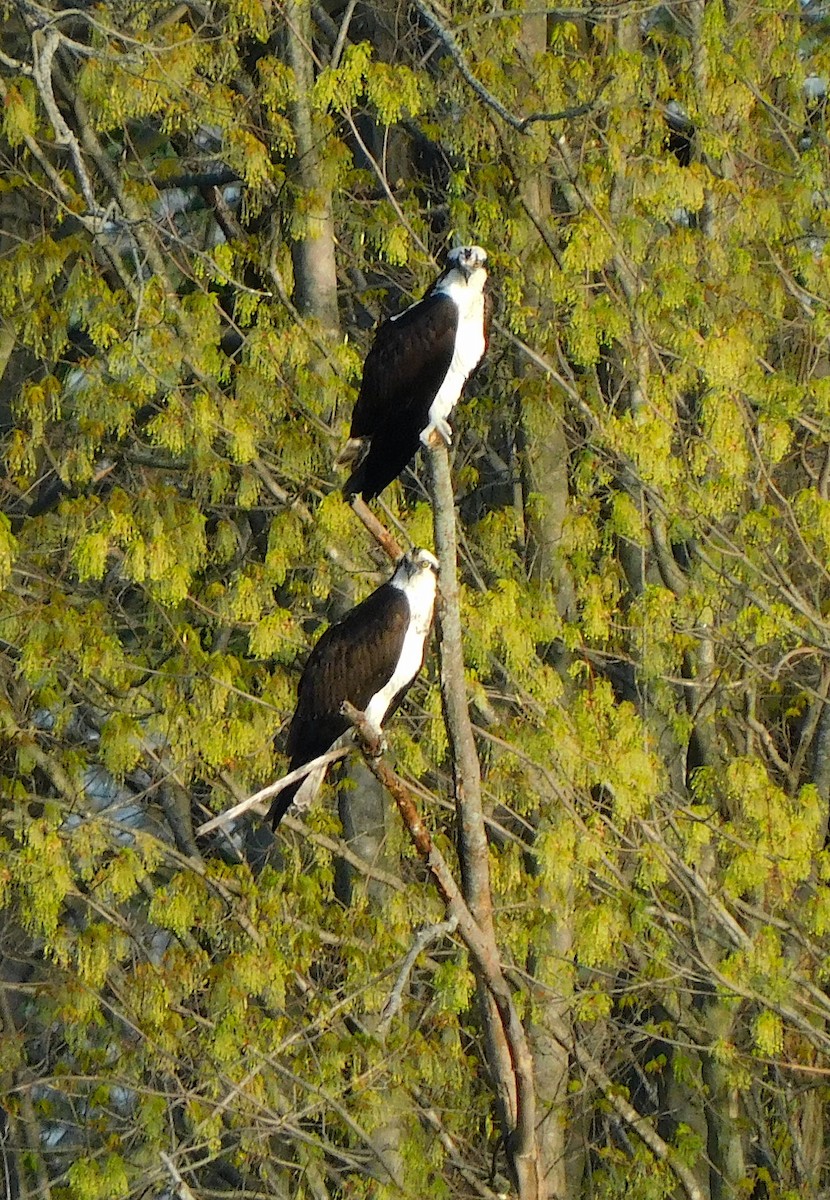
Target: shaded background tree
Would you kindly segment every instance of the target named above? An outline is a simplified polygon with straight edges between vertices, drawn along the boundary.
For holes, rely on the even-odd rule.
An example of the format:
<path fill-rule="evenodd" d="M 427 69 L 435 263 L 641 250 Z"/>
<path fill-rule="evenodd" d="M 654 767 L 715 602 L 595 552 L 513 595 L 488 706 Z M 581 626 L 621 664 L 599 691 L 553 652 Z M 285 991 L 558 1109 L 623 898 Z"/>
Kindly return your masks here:
<path fill-rule="evenodd" d="M 196 1195 L 487 1195 L 517 1186 L 523 1196 L 819 1196 L 823 1192 L 827 1029 L 828 547 L 826 15 L 814 6 L 718 3 L 500 10 L 474 5 L 114 5 L 67 9 L 28 1 L 3 8 L 0 273 L 2 449 L 3 986 L 0 993 L 6 1160 L 12 1194 L 78 1197 Z M 444 906 L 392 812 L 347 845 L 332 802 L 285 825 L 275 846 L 253 826 L 197 836 L 198 824 L 281 773 L 280 745 L 302 659 L 320 627 L 368 592 L 389 568 L 338 493 L 333 468 L 373 323 L 421 293 L 454 237 L 489 247 L 501 313 L 487 368 L 457 412 L 453 463 L 464 661 L 489 852 L 480 913 L 527 1034 L 537 1114 L 533 1169 L 516 1174 L 515 1064 L 494 1055 L 473 928 L 444 924 Z M 475 913 L 467 856 L 435 655 L 392 731 L 392 757 Z M 433 525 L 424 463 L 383 497 L 400 539 L 430 545 Z M 367 775 L 357 771 L 339 809 L 361 815 Z"/>

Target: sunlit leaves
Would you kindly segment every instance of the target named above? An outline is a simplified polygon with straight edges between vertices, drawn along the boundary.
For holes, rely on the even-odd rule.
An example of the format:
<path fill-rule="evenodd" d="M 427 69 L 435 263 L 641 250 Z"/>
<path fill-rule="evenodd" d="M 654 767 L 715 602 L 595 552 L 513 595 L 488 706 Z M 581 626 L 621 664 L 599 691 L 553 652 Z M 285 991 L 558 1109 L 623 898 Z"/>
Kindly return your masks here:
<path fill-rule="evenodd" d="M 252 817 L 191 845 L 175 814 L 195 824 L 278 776 L 301 663 L 320 631 L 389 572 L 337 490 L 333 456 L 346 428 L 374 320 L 405 307 L 432 278 L 431 256 L 458 237 L 488 246 L 500 315 L 487 367 L 453 417 L 468 696 L 482 765 L 498 944 L 524 1015 L 586 1022 L 617 1087 L 641 1070 L 663 1106 L 693 1117 L 670 1148 L 704 1176 L 702 1129 L 720 1099 L 701 1079 L 704 1062 L 763 1109 L 770 1077 L 782 1112 L 790 1086 L 761 1060 L 804 1053 L 790 1021 L 804 978 L 822 984 L 829 919 L 821 756 L 814 753 L 826 690 L 828 589 L 827 170 L 823 105 L 802 92 L 806 73 L 827 74 L 827 49 L 794 5 L 728 11 L 722 3 L 575 18 L 473 6 L 441 9 L 473 76 L 519 116 L 590 104 L 582 113 L 513 130 L 474 90 L 422 26 L 405 26 L 387 62 L 353 22 L 335 56 L 322 8 L 314 32 L 314 125 L 323 181 L 332 185 L 342 339 L 322 337 L 313 312 L 296 319 L 294 263 L 320 197 L 298 182 L 295 75 L 284 59 L 283 15 L 253 0 L 201 14 L 135 4 L 61 17 L 59 105 L 78 130 L 72 87 L 80 89 L 90 127 L 81 149 L 93 193 L 113 219 L 95 233 L 71 151 L 54 145 L 33 78 L 7 80 L 4 123 L 10 169 L 2 184 L 7 236 L 0 272 L 9 401 L 3 443 L 8 517 L 0 518 L 4 832 L 0 900 L 43 971 L 22 998 L 21 1038 L 4 1038 L 3 1061 L 68 1065 L 89 1145 L 60 1186 L 80 1200 L 124 1192 L 111 1141 L 130 1114 L 124 1161 L 154 1164 L 173 1124 L 189 1171 L 193 1145 L 224 1154 L 261 1190 L 305 1187 L 303 1168 L 337 1163 L 329 1188 L 383 1192 L 383 1183 L 343 1165 L 366 1152 L 353 1122 L 377 1133 L 402 1095 L 422 1094 L 486 1180 L 496 1143 L 468 961 L 449 938 L 420 955 L 382 1046 L 371 1037 L 419 924 L 440 921 L 441 907 L 389 812 L 380 852 L 343 887 L 334 785 L 304 818 L 311 835 L 283 828 L 268 865 L 253 876 L 246 838 L 266 835 Z M 456 870 L 451 748 L 442 719 L 439 663 L 431 648 L 424 672 L 389 732 L 390 760 L 420 783 L 424 820 Z M 603 1144 L 607 1102 L 577 1074 L 558 1129 L 590 1129 L 595 1194 L 664 1198 L 678 1189 L 668 1167 L 617 1125 Z M 432 546 L 431 509 L 410 478 L 385 493 L 403 540 Z M 396 1143 L 412 1195 L 443 1151 L 405 1111 Z M 677 105 L 691 120 L 688 166 L 668 150 L 666 117 Z M 768 1116 L 756 1144 L 783 1161 L 784 1127 Z M 445 1170 L 432 1193 L 462 1186 Z"/>
<path fill-rule="evenodd" d="M 373 61 L 371 46 L 366 41 L 347 47 L 338 66 L 325 68 L 317 78 L 314 90 L 314 102 L 322 110 L 333 107 L 342 111 L 353 107 L 364 93 L 382 125 L 392 125 L 405 115 L 416 117 L 422 108 L 425 80 L 406 66 Z"/>
<path fill-rule="evenodd" d="M 757 1017 L 754 1023 L 753 1032 L 756 1045 L 760 1054 L 772 1057 L 783 1053 L 784 1035 L 783 1022 L 779 1014 L 766 1008 Z"/>
<path fill-rule="evenodd" d="M 272 114 L 284 112 L 296 97 L 296 81 L 292 69 L 275 57 L 268 55 L 259 59 L 257 63 L 257 73 L 261 84 L 260 95 L 263 103 Z"/>
<path fill-rule="evenodd" d="M 208 64 L 213 57 L 207 44 L 193 37 L 188 26 L 173 21 L 166 25 L 163 44 L 157 37 L 144 53 L 134 44 L 130 54 L 116 60 L 108 56 L 87 58 L 79 76 L 79 84 L 89 105 L 90 115 L 97 129 L 106 130 L 129 120 L 162 113 L 168 125 L 174 124 L 176 110 L 184 112 L 183 93 L 192 83 L 200 67 Z"/>
<path fill-rule="evenodd" d="M 12 84 L 5 89 L 2 124 L 3 133 L 11 145 L 16 147 L 35 135 L 37 122 L 36 109 L 36 93 L 33 82 L 28 79 L 21 79 L 16 84 Z"/>
<path fill-rule="evenodd" d="M 26 829 L 25 843 L 14 860 L 13 873 L 20 901 L 20 914 L 26 926 L 34 933 L 46 939 L 48 945 L 58 932 L 59 918 L 65 897 L 74 887 L 70 865 L 64 843 L 55 830 L 44 820 L 30 822 Z"/>
<path fill-rule="evenodd" d="M 440 1010 L 456 1013 L 465 1011 L 471 1003 L 474 991 L 474 980 L 464 956 L 457 958 L 447 959 L 435 973 L 433 980 L 436 1002 Z"/>
<path fill-rule="evenodd" d="M 112 554 L 116 553 L 124 571 L 135 582 L 148 584 L 161 602 L 175 604 L 183 599 L 192 583 L 194 573 L 201 567 L 207 556 L 204 528 L 206 518 L 179 499 L 172 489 L 163 487 L 158 491 L 143 494 L 131 505 L 123 492 L 114 491 L 109 509 L 97 512 L 94 521 L 86 521 L 83 510 L 77 514 L 83 525 L 74 547 L 73 558 L 81 580 L 100 579 L 106 570 Z"/>
<path fill-rule="evenodd" d="M 267 146 L 244 127 L 228 130 L 228 142 L 231 162 L 250 186 L 255 187 L 270 180 L 272 170 L 270 156 Z"/>
<path fill-rule="evenodd" d="M 424 87 L 422 80 L 416 73 L 404 66 L 395 66 L 385 63 L 376 63 L 371 70 L 366 72 L 366 88 L 368 101 L 376 111 L 379 122 L 383 125 L 392 125 L 404 116 L 413 117 L 419 115 Z"/>
<path fill-rule="evenodd" d="M 811 870 L 819 826 L 820 810 L 814 788 L 804 788 L 796 797 L 789 797 L 772 783 L 758 761 L 737 758 L 728 765 L 725 780 L 728 796 L 733 808 L 732 827 L 737 835 L 733 844 L 724 848 L 728 859 L 724 885 L 738 895 L 757 888 L 766 888 L 771 903 L 787 902 L 797 885 L 807 878 Z"/>
<path fill-rule="evenodd" d="M 523 600 L 514 581 L 505 579 L 498 582 L 486 597 L 471 598 L 472 610 L 469 627 L 471 636 L 470 655 L 473 664 L 486 668 L 488 651 L 497 648 L 511 666 L 520 669 L 532 660 L 535 648 L 534 631 L 520 616 L 520 610 Z"/>
<path fill-rule="evenodd" d="M 4 256 L 0 277 L 0 312 L 24 319 L 22 326 L 28 340 L 38 350 L 53 343 L 49 332 L 62 320 L 51 309 L 42 307 L 43 296 L 73 250 L 72 239 L 55 242 L 49 237 L 42 237 L 35 242 L 36 249 L 31 245 L 20 246 Z"/>
<path fill-rule="evenodd" d="M 8 580 L 14 559 L 17 543 L 11 531 L 11 525 L 5 514 L 0 514 L 0 588 L 4 586 Z"/>
<path fill-rule="evenodd" d="M 587 967 L 599 966 L 610 957 L 626 933 L 626 923 L 624 915 L 617 905 L 601 904 L 584 913 L 577 926 L 576 944 L 580 960 Z"/>
<path fill-rule="evenodd" d="M 115 1200 L 119 1197 L 126 1196 L 130 1188 L 130 1179 L 126 1164 L 121 1156 L 113 1153 L 108 1155 L 101 1161 L 95 1158 L 80 1158 L 70 1165 L 68 1176 L 73 1200 Z"/>
<path fill-rule="evenodd" d="M 258 0 L 231 0 L 228 7 L 234 31 L 249 32 L 262 42 L 267 40 L 270 28 L 271 14 L 271 6 Z"/>
<path fill-rule="evenodd" d="M 122 776 L 136 765 L 141 755 L 142 741 L 142 731 L 139 722 L 124 712 L 116 712 L 111 715 L 102 727 L 100 745 L 103 762 L 114 775 Z"/>
<path fill-rule="evenodd" d="M 613 252 L 614 247 L 613 238 L 607 220 L 603 221 L 598 213 L 585 213 L 569 226 L 567 247 L 563 256 L 564 264 L 568 270 L 575 272 L 591 271 L 601 269 Z"/>

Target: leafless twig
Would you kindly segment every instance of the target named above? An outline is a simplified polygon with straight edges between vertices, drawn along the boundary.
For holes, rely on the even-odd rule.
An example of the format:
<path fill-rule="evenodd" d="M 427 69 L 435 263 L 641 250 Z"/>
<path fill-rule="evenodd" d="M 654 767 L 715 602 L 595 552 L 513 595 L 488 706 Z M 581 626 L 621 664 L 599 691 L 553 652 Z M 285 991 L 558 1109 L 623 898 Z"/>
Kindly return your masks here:
<path fill-rule="evenodd" d="M 163 1164 L 176 1185 L 176 1191 L 180 1200 L 196 1200 L 195 1194 L 185 1181 L 170 1157 L 166 1153 L 162 1151 L 159 1156 Z"/>
<path fill-rule="evenodd" d="M 331 68 L 336 68 L 339 63 L 347 37 L 349 27 L 354 10 L 356 6 L 357 0 L 349 0 L 338 32 L 336 41 L 332 51 L 330 65 Z"/>
<path fill-rule="evenodd" d="M 446 921 L 420 929 L 416 933 L 411 947 L 405 958 L 397 979 L 383 1010 L 376 1032 L 379 1038 L 384 1036 L 401 1005 L 405 987 L 419 955 L 427 945 L 455 931 L 458 924 L 458 916 L 452 916 Z"/>
<path fill-rule="evenodd" d="M 503 1200 L 503 1194 L 494 1192 L 481 1181 L 474 1172 L 469 1169 L 455 1142 L 446 1129 L 437 1111 L 424 1094 L 416 1091 L 414 1097 L 419 1106 L 421 1116 L 434 1131 L 453 1166 L 482 1200 Z"/>

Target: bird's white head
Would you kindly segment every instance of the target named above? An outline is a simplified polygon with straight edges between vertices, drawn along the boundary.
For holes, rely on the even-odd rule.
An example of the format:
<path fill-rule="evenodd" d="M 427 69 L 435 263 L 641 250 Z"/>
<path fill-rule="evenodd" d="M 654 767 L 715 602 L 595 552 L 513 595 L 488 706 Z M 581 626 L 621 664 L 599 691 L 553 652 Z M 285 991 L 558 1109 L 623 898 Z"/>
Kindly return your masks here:
<path fill-rule="evenodd" d="M 481 287 L 487 275 L 486 267 L 487 253 L 482 247 L 476 245 L 456 247 L 448 252 L 445 274 L 462 278 L 468 285 L 472 282 L 477 283 L 481 280 Z"/>
<path fill-rule="evenodd" d="M 399 560 L 393 576 L 390 582 L 395 586 L 407 591 L 412 589 L 423 590 L 434 593 L 439 569 L 438 561 L 430 551 L 422 548 L 414 548 L 409 551 Z"/>
<path fill-rule="evenodd" d="M 437 560 L 431 552 L 422 548 L 414 548 L 404 555 L 399 561 L 395 572 L 390 582 L 395 587 L 403 591 L 407 598 L 414 630 L 425 637 L 431 625 L 437 588 L 439 565 Z"/>
<path fill-rule="evenodd" d="M 400 579 L 402 583 L 418 574 L 432 574 L 437 576 L 439 569 L 438 559 L 429 551 L 422 548 L 413 548 L 405 554 L 398 561 L 393 581 Z"/>
<path fill-rule="evenodd" d="M 411 558 L 413 565 L 419 570 L 427 570 L 432 572 L 437 575 L 439 568 L 439 563 L 436 557 L 429 551 L 423 548 L 414 548 L 406 557 Z"/>

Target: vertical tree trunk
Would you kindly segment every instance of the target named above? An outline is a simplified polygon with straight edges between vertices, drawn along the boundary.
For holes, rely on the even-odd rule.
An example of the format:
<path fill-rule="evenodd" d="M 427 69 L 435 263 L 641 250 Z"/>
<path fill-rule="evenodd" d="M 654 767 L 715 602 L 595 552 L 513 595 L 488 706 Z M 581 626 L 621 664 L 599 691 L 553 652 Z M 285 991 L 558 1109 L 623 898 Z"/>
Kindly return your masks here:
<path fill-rule="evenodd" d="M 300 312 L 317 320 L 326 331 L 336 335 L 339 326 L 332 189 L 327 179 L 321 131 L 316 128 L 310 102 L 314 79 L 314 64 L 312 54 L 311 0 L 287 0 L 285 8 L 288 63 L 294 72 L 297 94 L 292 110 L 292 122 L 296 143 L 295 177 L 297 185 L 306 194 L 303 226 L 292 245 L 295 289 L 294 300 Z"/>
<path fill-rule="evenodd" d="M 567 612 L 572 600 L 571 583 L 561 557 L 560 547 L 568 499 L 568 450 L 561 408 L 549 389 L 538 403 L 543 412 L 519 408 L 527 563 L 530 578 L 543 588 L 553 588 L 560 614 Z M 528 1037 L 534 1062 L 540 1117 L 537 1133 L 545 1193 L 555 1200 L 565 1200 L 568 1194 L 568 1121 L 565 1109 L 569 1071 L 569 1053 L 552 1031 L 569 1027 L 569 984 L 563 976 L 559 995 L 552 995 L 548 988 L 537 999 L 538 1018 L 528 1025 Z M 528 246 L 515 246 L 518 260 L 537 238 L 536 229 L 549 227 L 552 215 L 550 179 L 545 171 L 526 173 L 520 184 L 523 207 L 528 215 Z M 547 15 L 524 16 L 520 44 L 522 71 L 527 80 L 534 80 L 536 58 L 547 51 Z M 551 918 L 539 935 L 534 957 L 568 964 L 572 945 L 572 931 L 568 919 Z M 543 289 L 534 288 L 529 279 L 527 293 L 543 321 L 553 320 L 550 301 Z M 540 799 L 546 792 L 539 786 Z"/>
<path fill-rule="evenodd" d="M 746 1184 L 746 1166 L 741 1133 L 742 1121 L 742 1108 L 738 1091 L 728 1067 L 719 1060 L 716 1047 L 721 1043 L 728 1043 L 732 1036 L 736 1013 L 721 1002 L 713 1001 L 706 1016 L 707 1031 L 712 1048 L 702 1055 L 702 1075 L 706 1090 L 705 1112 L 707 1127 L 707 1151 L 710 1163 L 709 1176 L 709 1188 L 711 1200 L 731 1200 Z"/>

